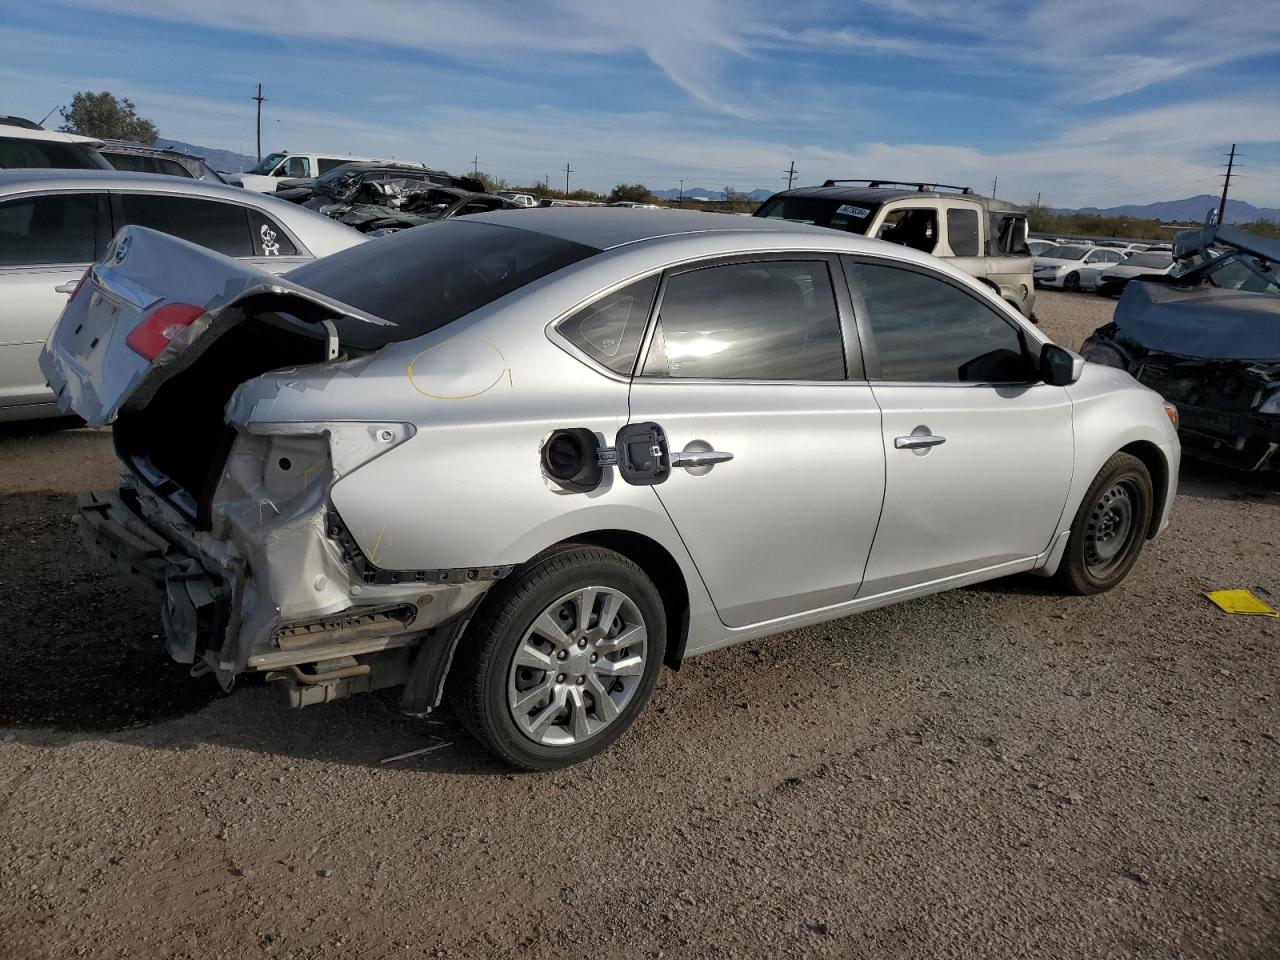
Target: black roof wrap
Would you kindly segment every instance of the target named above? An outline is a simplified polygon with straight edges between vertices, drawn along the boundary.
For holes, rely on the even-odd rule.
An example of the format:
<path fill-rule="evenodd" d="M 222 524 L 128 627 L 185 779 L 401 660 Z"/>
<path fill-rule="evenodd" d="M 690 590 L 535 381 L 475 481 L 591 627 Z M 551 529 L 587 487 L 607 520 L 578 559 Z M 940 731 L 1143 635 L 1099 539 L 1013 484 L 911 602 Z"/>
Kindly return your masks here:
<path fill-rule="evenodd" d="M 1280 298 L 1272 294 L 1212 288 L 1187 288 L 1170 284 L 1134 281 L 1128 284 L 1115 311 L 1114 322 L 1124 337 L 1150 350 L 1204 359 L 1280 361 Z"/>

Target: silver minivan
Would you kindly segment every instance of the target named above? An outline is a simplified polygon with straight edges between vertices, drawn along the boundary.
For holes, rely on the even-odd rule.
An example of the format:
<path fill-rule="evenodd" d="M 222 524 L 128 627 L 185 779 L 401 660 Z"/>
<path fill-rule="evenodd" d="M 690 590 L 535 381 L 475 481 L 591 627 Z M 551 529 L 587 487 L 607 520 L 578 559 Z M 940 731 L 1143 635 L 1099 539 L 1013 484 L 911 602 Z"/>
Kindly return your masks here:
<path fill-rule="evenodd" d="M 1032 277 L 1032 255 L 1029 246 L 1026 210 L 1013 204 L 976 194 L 971 188 L 941 184 L 879 180 L 826 180 L 822 186 L 797 188 L 774 194 L 757 209 L 755 216 L 826 227 L 897 243 L 944 259 L 991 288 L 1027 318 L 1034 320 L 1035 286 Z"/>

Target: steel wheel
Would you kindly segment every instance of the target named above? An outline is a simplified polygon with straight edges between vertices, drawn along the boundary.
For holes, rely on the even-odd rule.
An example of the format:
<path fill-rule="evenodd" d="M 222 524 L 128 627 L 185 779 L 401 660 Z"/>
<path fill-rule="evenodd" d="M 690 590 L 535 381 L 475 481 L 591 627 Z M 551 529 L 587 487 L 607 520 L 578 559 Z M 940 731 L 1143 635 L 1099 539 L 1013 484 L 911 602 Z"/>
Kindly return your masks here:
<path fill-rule="evenodd" d="M 1065 277 L 1063 285 L 1064 289 L 1068 291 L 1077 292 L 1080 290 L 1080 279 L 1078 273 L 1072 272 Z"/>
<path fill-rule="evenodd" d="M 1085 529 L 1085 563 L 1090 573 L 1097 577 L 1106 577 L 1126 556 L 1138 531 L 1134 522 L 1135 502 L 1138 495 L 1131 481 L 1121 480 L 1106 488 L 1094 502 Z"/>
<path fill-rule="evenodd" d="M 573 746 L 595 737 L 616 720 L 634 696 L 644 675 L 648 650 L 648 630 L 637 604 L 619 589 L 603 586 L 587 586 L 566 594 L 548 605 L 534 620 L 518 644 L 507 675 L 507 706 L 518 728 L 530 741 L 547 746 Z"/>

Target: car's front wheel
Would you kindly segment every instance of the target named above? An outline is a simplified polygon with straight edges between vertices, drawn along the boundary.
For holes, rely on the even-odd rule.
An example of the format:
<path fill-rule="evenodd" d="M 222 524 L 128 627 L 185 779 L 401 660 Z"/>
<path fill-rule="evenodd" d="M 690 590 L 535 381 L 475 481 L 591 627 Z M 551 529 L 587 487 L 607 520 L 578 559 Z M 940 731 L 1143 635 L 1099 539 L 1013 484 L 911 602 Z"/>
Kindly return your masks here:
<path fill-rule="evenodd" d="M 450 699 L 460 720 L 483 745 L 502 759 L 525 769 L 551 769 L 577 762 L 604 750 L 623 734 L 650 696 L 665 653 L 666 632 L 663 604 L 654 584 L 637 565 L 614 551 L 585 545 L 563 548 L 536 558 L 495 587 L 465 632 L 449 681 Z"/>
<path fill-rule="evenodd" d="M 1064 290 L 1072 292 L 1077 292 L 1081 289 L 1080 278 L 1077 272 L 1071 272 L 1064 278 L 1063 285 Z"/>
<path fill-rule="evenodd" d="M 1058 583 L 1068 591 L 1079 594 L 1092 594 L 1110 590 L 1124 579 L 1141 552 L 1152 515 L 1154 498 L 1150 473 L 1143 462 L 1131 454 L 1118 452 L 1109 459 L 1088 489 L 1074 518 L 1065 552 L 1057 573 Z"/>

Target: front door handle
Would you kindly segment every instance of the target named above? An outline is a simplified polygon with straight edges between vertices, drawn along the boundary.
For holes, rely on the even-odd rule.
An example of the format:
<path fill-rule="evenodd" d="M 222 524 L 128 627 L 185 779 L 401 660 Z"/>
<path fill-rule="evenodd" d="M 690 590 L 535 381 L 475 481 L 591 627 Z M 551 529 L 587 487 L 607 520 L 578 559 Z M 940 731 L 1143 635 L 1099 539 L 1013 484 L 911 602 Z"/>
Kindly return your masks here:
<path fill-rule="evenodd" d="M 894 445 L 896 449 L 911 449 L 930 448 L 945 443 L 946 437 L 929 434 L 914 434 L 895 438 Z"/>
<path fill-rule="evenodd" d="M 73 293 L 79 281 L 70 281 L 57 285 L 53 288 L 55 292 L 61 294 L 69 294 Z"/>
<path fill-rule="evenodd" d="M 708 466 L 732 460 L 735 456 L 731 453 L 712 450 L 686 450 L 671 454 L 671 466 L 676 467 L 699 467 Z"/>

